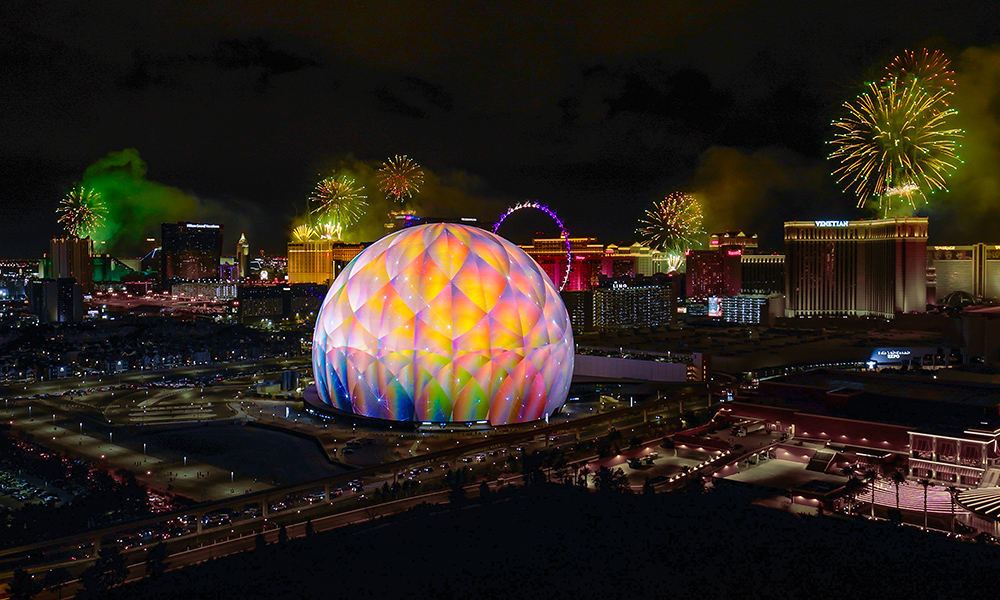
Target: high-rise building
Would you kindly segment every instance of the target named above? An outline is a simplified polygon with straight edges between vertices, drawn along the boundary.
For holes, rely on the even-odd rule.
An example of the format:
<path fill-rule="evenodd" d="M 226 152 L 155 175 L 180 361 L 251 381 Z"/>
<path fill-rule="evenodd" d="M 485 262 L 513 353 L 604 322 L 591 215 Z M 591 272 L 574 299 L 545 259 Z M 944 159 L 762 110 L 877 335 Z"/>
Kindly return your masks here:
<path fill-rule="evenodd" d="M 329 285 L 336 277 L 342 268 L 357 256 L 368 244 L 363 243 L 353 244 L 327 239 L 322 239 L 304 242 L 289 242 L 287 246 L 288 255 L 287 262 L 288 284 L 308 283 Z"/>
<path fill-rule="evenodd" d="M 594 320 L 594 294 L 593 290 L 577 290 L 573 291 L 561 291 L 560 295 L 566 307 L 570 318 L 570 322 L 573 332 L 577 334 L 595 331 Z"/>
<path fill-rule="evenodd" d="M 659 274 L 652 277 L 605 279 L 593 290 L 593 327 L 600 331 L 667 325 L 675 322 L 677 313 L 676 304 L 677 292 L 673 289 L 675 278 L 669 275 Z"/>
<path fill-rule="evenodd" d="M 82 288 L 74 278 L 60 278 L 58 279 L 44 279 L 32 281 L 28 287 L 29 311 L 44 323 L 56 322 L 61 323 L 79 322 L 83 317 Z"/>
<path fill-rule="evenodd" d="M 242 323 L 248 323 L 264 319 L 275 320 L 296 317 L 305 317 L 311 313 L 317 313 L 327 292 L 327 286 L 316 284 L 268 284 L 256 282 L 254 283 L 237 286 L 236 294 L 237 300 L 237 319 Z"/>
<path fill-rule="evenodd" d="M 38 271 L 40 265 L 38 260 L 23 260 L 9 259 L 0 261 L 0 300 L 23 299 L 27 298 L 27 287 Z"/>
<path fill-rule="evenodd" d="M 747 236 L 743 231 L 733 232 L 727 231 L 723 233 L 713 233 L 709 235 L 709 245 L 710 249 L 739 249 L 745 254 L 750 254 L 758 247 L 758 237 L 756 233 L 751 236 Z"/>
<path fill-rule="evenodd" d="M 741 257 L 741 293 L 746 294 L 758 295 L 785 294 L 785 256 L 777 254 L 766 255 L 744 254 Z"/>
<path fill-rule="evenodd" d="M 94 266 L 92 261 L 93 245 L 91 238 L 82 238 L 68 237 L 66 238 L 53 238 L 50 243 L 50 254 L 49 258 L 51 266 L 48 276 L 53 279 L 72 278 L 77 281 L 85 294 L 93 293 L 94 281 Z"/>
<path fill-rule="evenodd" d="M 169 287 L 173 282 L 186 280 L 191 281 L 206 279 L 220 279 L 220 268 L 223 232 L 223 225 L 203 223 L 179 222 L 175 223 L 163 223 L 161 229 L 162 253 L 160 274 L 163 287 Z"/>
<path fill-rule="evenodd" d="M 942 299 L 954 292 L 965 292 L 975 298 L 990 300 L 1000 299 L 1000 245 L 978 243 L 978 244 L 955 246 L 927 246 L 927 269 L 932 269 L 936 277 L 936 294 L 938 299 Z"/>
<path fill-rule="evenodd" d="M 58 296 L 56 279 L 40 279 L 29 282 L 26 289 L 28 301 L 28 308 L 30 313 L 38 318 L 41 323 L 58 322 L 58 317 L 57 300 Z"/>
<path fill-rule="evenodd" d="M 237 267 L 237 278 L 240 282 L 249 275 L 248 264 L 248 256 L 249 248 L 245 233 L 242 233 L 236 247 L 236 254 L 235 258 Z"/>
<path fill-rule="evenodd" d="M 668 273 L 672 270 L 668 254 L 637 243 L 630 246 L 619 246 L 612 244 L 606 247 L 594 238 L 569 238 L 570 245 L 571 267 L 567 278 L 566 270 L 568 258 L 565 238 L 535 238 L 531 246 L 519 246 L 536 261 L 558 287 L 565 279 L 566 283 L 561 291 L 582 291 L 592 289 L 598 285 L 600 277 L 614 278 L 644 276 L 649 276 L 659 273 Z"/>
<path fill-rule="evenodd" d="M 723 297 L 719 298 L 719 309 L 721 313 L 721 319 L 726 322 L 744 324 L 770 324 L 774 318 L 784 316 L 784 296 L 779 294 L 769 295 L 742 294 L 738 296 Z"/>
<path fill-rule="evenodd" d="M 605 271 L 605 248 L 593 238 L 569 238 L 572 263 L 566 284 L 561 290 L 566 291 L 580 291 L 593 289 L 601 275 L 610 275 L 610 270 Z M 539 264 L 556 286 L 560 286 L 565 278 L 568 259 L 565 238 L 536 238 L 530 246 L 520 247 Z"/>
<path fill-rule="evenodd" d="M 732 296 L 740 294 L 741 290 L 741 263 L 742 253 L 740 249 L 721 249 L 719 250 L 691 250 L 686 253 L 686 293 L 688 300 L 704 300 L 711 297 Z"/>
<path fill-rule="evenodd" d="M 786 316 L 873 316 L 891 318 L 898 313 L 925 311 L 927 294 L 927 218 L 905 217 L 858 221 L 802 221 L 785 222 L 784 229 L 786 256 Z"/>

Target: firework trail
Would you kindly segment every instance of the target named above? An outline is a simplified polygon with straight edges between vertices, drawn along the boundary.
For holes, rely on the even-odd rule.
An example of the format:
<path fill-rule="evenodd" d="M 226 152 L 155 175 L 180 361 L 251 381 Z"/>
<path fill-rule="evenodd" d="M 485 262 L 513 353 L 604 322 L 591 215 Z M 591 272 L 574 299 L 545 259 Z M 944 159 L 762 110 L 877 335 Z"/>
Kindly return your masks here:
<path fill-rule="evenodd" d="M 397 155 L 383 163 L 379 171 L 380 188 L 387 198 L 396 202 L 402 202 L 404 198 L 410 198 L 419 191 L 420 186 L 423 182 L 424 174 L 423 170 L 416 162 L 404 155 Z"/>
<path fill-rule="evenodd" d="M 93 189 L 83 186 L 74 186 L 61 201 L 57 213 L 61 214 L 59 220 L 70 235 L 79 238 L 86 238 L 93 234 L 105 221 L 106 208 L 100 197 L 100 193 Z"/>
<path fill-rule="evenodd" d="M 657 250 L 681 252 L 695 245 L 697 236 L 703 234 L 703 216 L 700 204 L 693 196 L 680 192 L 674 192 L 653 204 L 653 208 L 646 211 L 645 218 L 641 220 L 637 233 L 644 237 L 652 249 Z"/>
<path fill-rule="evenodd" d="M 345 175 L 337 177 L 328 177 L 320 180 L 310 198 L 313 207 L 310 214 L 316 215 L 316 224 L 314 228 L 323 236 L 339 237 L 344 230 L 359 219 L 364 212 L 367 202 L 361 186 L 357 185 L 354 179 Z"/>
<path fill-rule="evenodd" d="M 890 78 L 886 81 L 869 84 L 868 89 L 853 100 L 843 104 L 849 115 L 833 122 L 836 131 L 831 144 L 835 147 L 828 158 L 838 163 L 832 174 L 846 191 L 857 195 L 859 209 L 876 200 L 881 214 L 887 216 L 903 213 L 911 214 L 919 202 L 927 201 L 927 194 L 947 189 L 947 179 L 961 161 L 957 155 L 963 131 L 948 125 L 956 110 L 947 107 L 947 99 L 952 93 L 950 87 L 935 88 L 923 85 L 916 77 L 906 79 Z"/>

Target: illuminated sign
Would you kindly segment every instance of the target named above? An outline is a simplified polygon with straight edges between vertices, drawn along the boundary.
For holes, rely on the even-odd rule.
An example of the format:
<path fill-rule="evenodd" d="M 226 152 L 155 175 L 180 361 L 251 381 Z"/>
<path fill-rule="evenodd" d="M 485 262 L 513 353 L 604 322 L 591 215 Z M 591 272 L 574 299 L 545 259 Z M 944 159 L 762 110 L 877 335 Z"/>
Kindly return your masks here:
<path fill-rule="evenodd" d="M 187 223 L 185 227 L 192 228 L 205 228 L 216 229 L 220 228 L 220 225 L 214 224 Z"/>
<path fill-rule="evenodd" d="M 708 300 L 708 317 L 722 317 L 723 313 L 721 303 L 721 299 L 718 297 L 709 297 Z"/>
<path fill-rule="evenodd" d="M 814 222 L 816 227 L 845 227 L 849 225 L 849 221 L 845 220 L 816 220 Z"/>
<path fill-rule="evenodd" d="M 875 348 L 870 356 L 869 361 L 879 364 L 884 364 L 891 361 L 897 361 L 908 360 L 911 358 L 918 359 L 925 354 L 932 354 L 934 350 L 931 348 Z"/>

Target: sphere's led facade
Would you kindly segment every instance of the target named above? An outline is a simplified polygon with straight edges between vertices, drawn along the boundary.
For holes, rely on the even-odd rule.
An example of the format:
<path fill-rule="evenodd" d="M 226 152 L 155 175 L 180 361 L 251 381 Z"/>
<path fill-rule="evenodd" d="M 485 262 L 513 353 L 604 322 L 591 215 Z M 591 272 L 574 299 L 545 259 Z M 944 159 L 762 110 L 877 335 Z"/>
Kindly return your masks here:
<path fill-rule="evenodd" d="M 486 420 L 495 425 L 536 420 L 551 414 L 565 402 L 573 372 L 574 346 L 568 313 L 555 286 L 534 260 L 511 242 L 478 228 L 454 224 L 431 224 L 409 228 L 385 237 L 363 251 L 337 277 L 320 308 L 313 340 L 313 368 L 320 401 L 345 411 L 376 418 L 405 421 L 465 422 Z"/>

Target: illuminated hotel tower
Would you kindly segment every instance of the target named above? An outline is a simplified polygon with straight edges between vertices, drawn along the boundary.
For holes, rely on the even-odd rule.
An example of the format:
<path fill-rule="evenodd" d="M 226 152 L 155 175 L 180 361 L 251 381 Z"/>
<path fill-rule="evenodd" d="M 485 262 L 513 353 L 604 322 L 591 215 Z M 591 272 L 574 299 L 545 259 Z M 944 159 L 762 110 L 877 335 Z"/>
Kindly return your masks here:
<path fill-rule="evenodd" d="M 94 272 L 92 254 L 92 241 L 89 237 L 85 238 L 68 237 L 64 238 L 53 238 L 50 243 L 51 272 L 49 276 L 54 279 L 73 278 L 80 284 L 84 294 L 92 294 L 94 281 Z"/>
<path fill-rule="evenodd" d="M 249 248 L 245 233 L 242 233 L 236 247 L 237 280 L 240 281 L 248 276 L 248 252 Z"/>
<path fill-rule="evenodd" d="M 352 244 L 326 239 L 299 242 L 289 242 L 287 246 L 287 260 L 288 284 L 295 284 L 307 283 L 328 285 L 334 281 L 340 270 L 364 249 L 368 244 Z"/>
<path fill-rule="evenodd" d="M 793 221 L 784 223 L 784 237 L 786 253 L 786 316 L 873 316 L 891 318 L 898 313 L 926 311 L 927 290 L 926 269 L 928 219 L 915 217 L 854 221 Z"/>
<path fill-rule="evenodd" d="M 205 279 L 219 280 L 223 229 L 222 224 L 179 222 L 175 223 L 162 223 L 161 228 L 162 256 L 161 279 L 164 289 L 176 281 L 191 281 Z"/>

